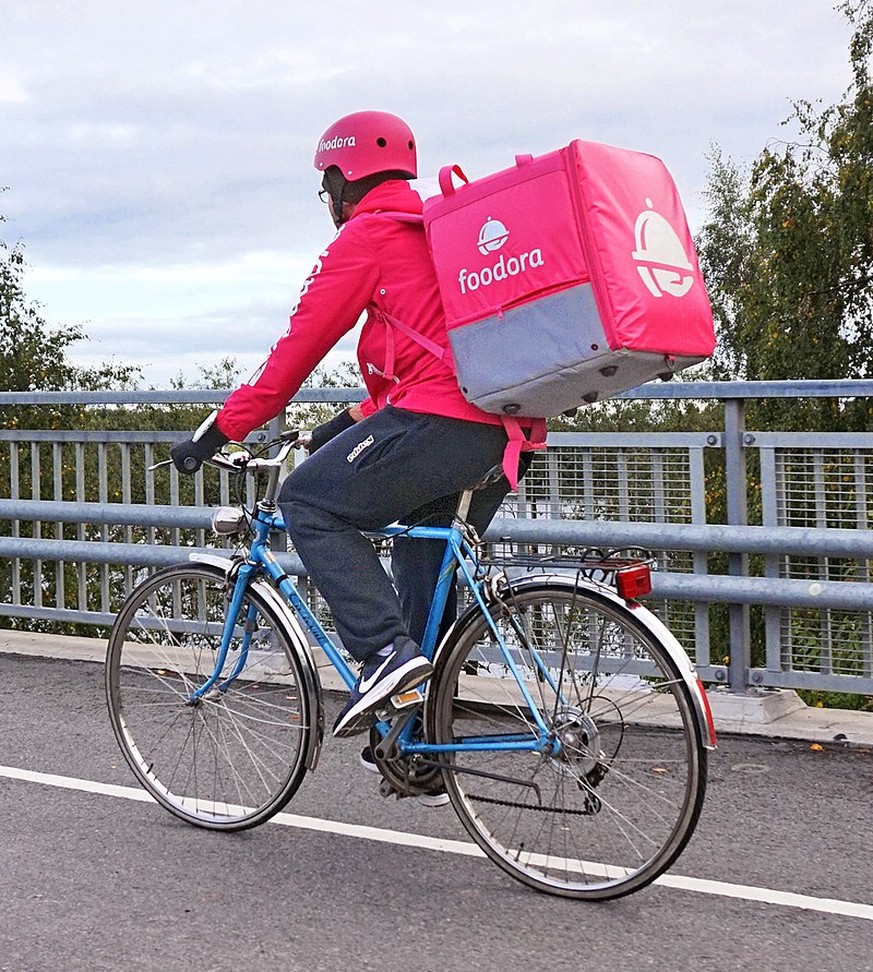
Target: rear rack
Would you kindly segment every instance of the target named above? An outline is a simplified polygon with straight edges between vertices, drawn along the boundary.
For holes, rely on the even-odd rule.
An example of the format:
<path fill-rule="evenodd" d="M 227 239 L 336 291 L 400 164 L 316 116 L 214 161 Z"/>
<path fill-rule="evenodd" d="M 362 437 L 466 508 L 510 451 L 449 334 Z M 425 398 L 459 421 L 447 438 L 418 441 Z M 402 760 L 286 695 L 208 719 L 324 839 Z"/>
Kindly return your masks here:
<path fill-rule="evenodd" d="M 502 556 L 482 556 L 480 562 L 483 568 L 493 568 L 514 573 L 519 571 L 525 574 L 541 573 L 545 574 L 558 572 L 565 573 L 616 589 L 623 598 L 630 600 L 644 596 L 651 591 L 650 575 L 656 564 L 653 554 L 643 550 L 615 550 L 606 552 L 595 549 L 588 549 L 577 555 L 560 554 L 542 554 L 515 552 Z"/>

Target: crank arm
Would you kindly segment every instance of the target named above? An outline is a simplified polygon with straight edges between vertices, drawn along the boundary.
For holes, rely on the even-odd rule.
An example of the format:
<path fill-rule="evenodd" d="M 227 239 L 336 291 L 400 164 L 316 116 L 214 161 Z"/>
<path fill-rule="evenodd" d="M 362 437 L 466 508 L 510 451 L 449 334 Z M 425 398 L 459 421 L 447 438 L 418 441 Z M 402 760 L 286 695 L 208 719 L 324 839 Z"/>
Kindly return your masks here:
<path fill-rule="evenodd" d="M 405 710 L 398 714 L 393 720 L 391 728 L 375 748 L 373 752 L 377 760 L 386 761 L 396 759 L 398 755 L 397 742 L 405 727 L 418 712 L 418 707 L 413 707 Z"/>

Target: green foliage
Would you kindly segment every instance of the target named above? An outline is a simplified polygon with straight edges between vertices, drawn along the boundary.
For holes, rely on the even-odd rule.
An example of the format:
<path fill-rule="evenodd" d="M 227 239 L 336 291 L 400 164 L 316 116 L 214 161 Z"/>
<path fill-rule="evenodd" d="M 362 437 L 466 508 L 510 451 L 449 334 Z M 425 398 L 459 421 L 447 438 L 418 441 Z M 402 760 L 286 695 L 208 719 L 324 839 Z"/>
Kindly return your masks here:
<path fill-rule="evenodd" d="M 709 287 L 719 331 L 719 346 L 711 367 L 712 378 L 761 380 L 865 378 L 873 375 L 873 85 L 871 81 L 871 51 L 873 47 L 873 0 L 856 0 L 839 6 L 854 28 L 849 50 L 853 80 L 841 103 L 824 108 L 807 101 L 797 101 L 788 120 L 799 128 L 800 141 L 768 145 L 745 174 L 716 148 L 712 154 L 708 196 L 711 213 L 697 240 L 701 262 Z M 754 418 L 790 428 L 861 429 L 870 426 L 871 406 L 868 402 L 831 403 L 769 402 Z"/>
<path fill-rule="evenodd" d="M 289 406 L 286 412 L 288 427 L 310 430 L 329 420 L 340 411 L 350 406 L 352 401 L 324 403 L 296 403 Z M 316 368 L 304 384 L 303 388 L 359 388 L 362 382 L 360 372 L 356 363 L 351 361 L 343 361 L 331 371 L 323 365 Z"/>
<path fill-rule="evenodd" d="M 548 420 L 549 431 L 562 432 L 633 432 L 673 431 L 703 431 L 718 427 L 721 422 L 719 404 L 703 404 L 691 401 L 628 400 L 612 399 L 579 408 L 572 416 L 564 415 Z"/>
<path fill-rule="evenodd" d="M 797 691 L 801 699 L 809 706 L 820 708 L 836 708 L 849 710 L 873 712 L 873 696 L 866 696 L 852 693 L 840 692 L 830 692 L 818 690 L 805 690 L 801 689 Z"/>
<path fill-rule="evenodd" d="M 86 336 L 77 325 L 51 329 L 39 314 L 37 306 L 25 297 L 22 280 L 26 264 L 21 245 L 10 247 L 0 240 L 0 391 L 61 391 L 133 387 L 139 373 L 136 367 L 108 363 L 96 369 L 83 369 L 72 364 L 67 357 L 68 349 Z M 76 406 L 60 404 L 56 406 L 33 408 L 17 405 L 14 410 L 0 407 L 0 428 L 52 428 L 69 427 L 77 417 Z"/>

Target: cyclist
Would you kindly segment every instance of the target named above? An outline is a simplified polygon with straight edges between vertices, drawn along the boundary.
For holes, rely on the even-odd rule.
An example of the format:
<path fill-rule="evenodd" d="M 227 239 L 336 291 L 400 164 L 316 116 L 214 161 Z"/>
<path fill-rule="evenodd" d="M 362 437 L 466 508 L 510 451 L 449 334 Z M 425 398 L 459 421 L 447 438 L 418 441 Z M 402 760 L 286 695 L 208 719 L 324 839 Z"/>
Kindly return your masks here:
<path fill-rule="evenodd" d="M 192 472 L 228 440 L 240 440 L 282 410 L 325 355 L 367 313 L 356 352 L 369 397 L 313 431 L 310 457 L 286 477 L 278 501 L 296 551 L 328 605 L 344 647 L 361 666 L 361 675 L 333 728 L 335 736 L 349 736 L 367 730 L 393 694 L 425 682 L 433 668 L 419 648 L 443 552 L 441 545 L 407 538 L 396 540 L 393 557 L 396 592 L 371 543 L 362 533 L 395 521 L 449 523 L 461 491 L 501 463 L 508 438 L 499 417 L 483 412 L 463 398 L 450 365 L 385 319 L 396 318 L 442 349 L 449 344 L 436 280 L 421 224 L 396 215 L 422 213 L 422 200 L 408 182 L 418 177 L 416 143 L 410 127 L 399 117 L 382 111 L 360 111 L 337 120 L 319 139 L 314 161 L 322 176 L 321 196 L 338 232 L 319 256 L 291 313 L 290 325 L 254 378 L 240 387 L 188 439 L 173 446 L 172 455 L 179 470 Z M 476 493 L 468 520 L 481 532 L 510 488 L 505 477 Z M 456 605 L 448 604 L 444 624 L 449 623 Z"/>

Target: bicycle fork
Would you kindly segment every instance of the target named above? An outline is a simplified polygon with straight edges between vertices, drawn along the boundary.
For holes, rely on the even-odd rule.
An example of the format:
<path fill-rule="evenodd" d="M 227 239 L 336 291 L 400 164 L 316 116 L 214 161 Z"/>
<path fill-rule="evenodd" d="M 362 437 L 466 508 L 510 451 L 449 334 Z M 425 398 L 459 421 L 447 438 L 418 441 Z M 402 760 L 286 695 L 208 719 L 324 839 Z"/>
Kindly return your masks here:
<path fill-rule="evenodd" d="M 226 664 L 231 643 L 241 615 L 251 573 L 254 569 L 252 565 L 244 564 L 234 573 L 228 575 L 235 576 L 233 591 L 225 615 L 221 642 L 216 657 L 213 672 L 203 685 L 191 692 L 186 699 L 186 704 L 195 705 L 207 698 L 217 698 L 229 687 L 242 671 L 246 664 L 253 634 L 255 630 L 256 610 L 254 604 L 249 604 L 242 625 L 242 639 L 237 659 L 232 671 L 221 681 L 222 673 Z"/>

